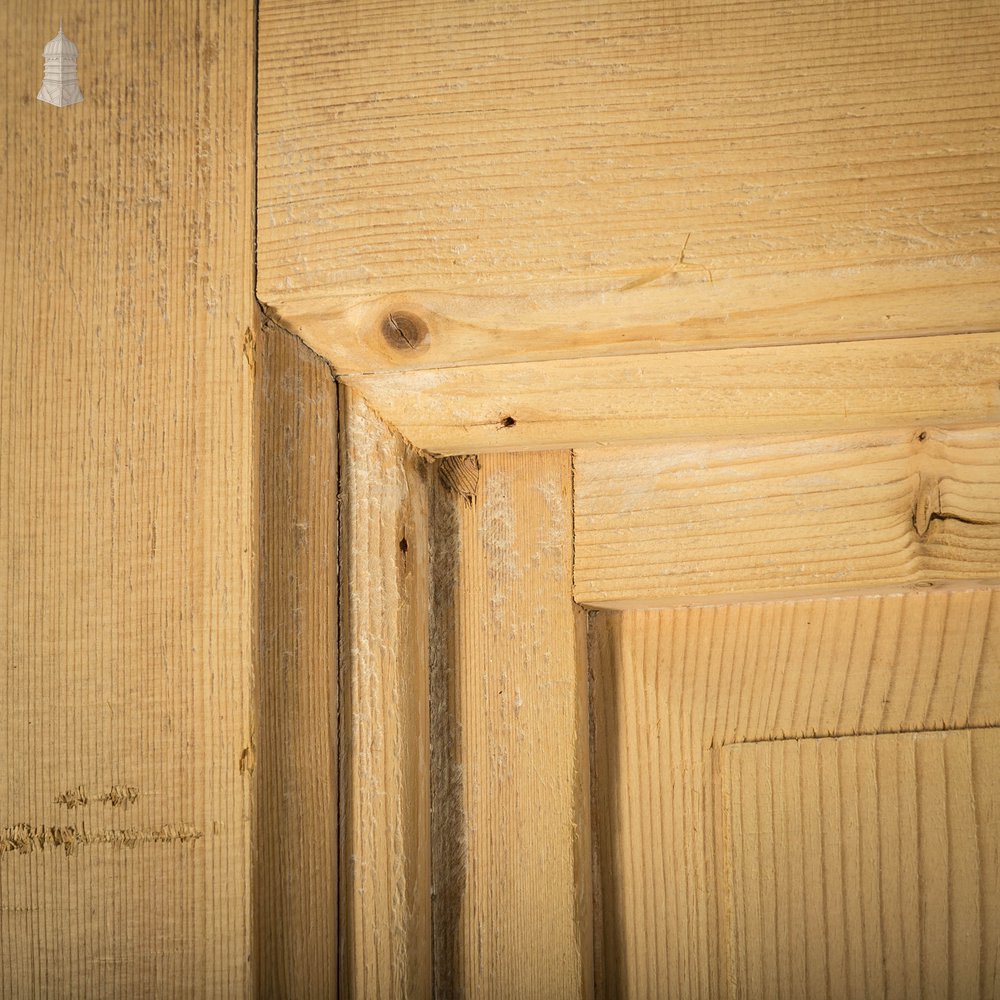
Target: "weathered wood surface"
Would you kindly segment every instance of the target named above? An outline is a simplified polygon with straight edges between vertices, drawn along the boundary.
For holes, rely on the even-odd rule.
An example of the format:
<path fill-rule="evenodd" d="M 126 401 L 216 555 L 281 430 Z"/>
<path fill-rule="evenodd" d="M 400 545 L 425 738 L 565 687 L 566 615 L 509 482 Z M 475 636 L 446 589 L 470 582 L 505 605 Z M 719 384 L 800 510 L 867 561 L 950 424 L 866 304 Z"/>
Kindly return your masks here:
<path fill-rule="evenodd" d="M 327 364 L 292 336 L 265 319 L 254 352 L 261 457 L 259 523 L 260 616 L 257 731 L 253 758 L 242 762 L 257 778 L 255 876 L 255 956 L 259 996 L 270 998 L 334 998 L 337 994 L 337 650 L 338 406 L 336 384 Z"/>
<path fill-rule="evenodd" d="M 382 422 L 354 392 L 342 391 L 341 442 L 341 702 L 341 991 L 348 998 L 430 997 L 431 993 L 430 794 L 429 680 L 431 590 L 430 567 L 430 468 L 425 460 Z"/>
<path fill-rule="evenodd" d="M 480 366 L 344 377 L 368 399 L 376 410 L 418 447 L 440 454 L 589 446 L 619 442 L 783 433 L 839 433 L 870 429 L 991 422 L 1000 419 L 1000 333 L 765 348 L 696 351 L 668 354 Z"/>
<path fill-rule="evenodd" d="M 1000 578 L 1000 427 L 993 425 L 950 430 L 935 427 L 866 432 L 842 436 L 761 438 L 585 450 L 574 455 L 575 598 L 583 604 L 603 607 L 648 606 L 860 591 Z"/>
<path fill-rule="evenodd" d="M 571 471 L 569 454 L 545 453 L 466 459 L 461 470 L 448 466 L 435 505 L 435 647 L 432 688 L 433 736 L 434 961 L 436 997 L 554 998 L 592 997 L 591 863 L 585 617 L 571 597 L 572 546 Z"/>
<path fill-rule="evenodd" d="M 62 11 L 66 32 L 78 47 L 83 103 L 61 109 L 37 101 L 44 45 L 59 29 L 59 11 L 52 5 L 5 4 L 0 11 L 4 56 L 0 70 L 0 387 L 0 997 L 245 997 L 252 989 L 251 853 L 254 590 L 252 187 L 253 12 L 250 5 L 193 0 L 184 4 L 85 3 Z"/>
<path fill-rule="evenodd" d="M 646 0 L 542 0 L 517 7 L 492 1 L 398 5 L 362 0 L 320 5 L 310 0 L 262 0 L 260 14 L 259 294 L 290 326 L 346 373 L 461 364 L 995 329 L 1000 308 L 1000 136 L 994 122 L 1000 98 L 1000 41 L 994 0 L 922 0 L 893 4 L 724 0 L 682 5 Z M 382 331 L 404 313 L 426 328 L 423 340 L 386 338 Z"/>
<path fill-rule="evenodd" d="M 1000 729 L 972 729 L 959 732 L 914 733 L 796 741 L 783 740 L 725 747 L 720 755 L 729 900 L 729 974 L 733 998 L 819 998 L 823 1000 L 914 997 L 995 998 L 1000 980 Z"/>
<path fill-rule="evenodd" d="M 610 998 L 649 997 L 721 998 L 730 994 L 726 913 L 727 878 L 749 885 L 754 870 L 731 873 L 727 869 L 719 754 L 747 742 L 1000 726 L 1000 592 L 983 589 L 959 592 L 781 602 L 655 612 L 603 612 L 592 615 L 591 660 L 594 688 L 595 829 L 602 916 L 598 936 L 598 995 Z M 913 911 L 865 929 L 865 935 L 892 957 L 893 936 Z M 830 800 L 806 806 L 820 822 L 834 823 L 839 815 L 836 787 L 829 784 Z M 766 795 L 767 774 L 761 774 L 739 808 L 749 810 L 754 794 Z M 898 977 L 912 953 L 891 968 L 896 985 L 889 996 L 910 995 Z M 860 836 L 875 836 L 870 814 L 855 816 Z M 924 903 L 928 910 L 944 905 L 928 882 Z M 828 901 L 844 890 L 829 871 Z M 940 824 L 923 829 L 928 837 L 941 835 Z M 996 833 L 996 818 L 979 820 Z M 760 851 L 765 851 L 765 832 L 758 831 Z M 968 888 L 967 873 L 954 883 Z M 935 788 L 933 776 L 921 796 Z M 952 818 L 961 825 L 961 809 Z"/>

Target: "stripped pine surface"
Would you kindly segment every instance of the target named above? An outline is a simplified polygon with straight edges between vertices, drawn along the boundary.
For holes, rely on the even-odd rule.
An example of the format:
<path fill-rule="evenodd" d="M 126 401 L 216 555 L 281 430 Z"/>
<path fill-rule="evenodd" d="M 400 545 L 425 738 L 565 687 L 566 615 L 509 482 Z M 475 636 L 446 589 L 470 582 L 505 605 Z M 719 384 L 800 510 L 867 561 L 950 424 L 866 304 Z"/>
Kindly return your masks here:
<path fill-rule="evenodd" d="M 657 0 L 540 0 L 519 6 L 494 2 L 388 4 L 381 0 L 262 0 L 260 7 L 259 296 L 341 372 L 357 372 L 646 352 L 995 329 L 1000 305 L 1000 135 L 994 126 L 1000 95 L 1000 41 L 994 0 L 918 0 L 888 4 L 730 0 L 665 5 Z M 400 316 L 414 319 L 421 336 L 392 338 Z"/>
<path fill-rule="evenodd" d="M 595 821 L 601 910 L 598 931 L 598 996 L 720 998 L 730 995 L 728 907 L 751 902 L 728 899 L 727 878 L 746 886 L 755 877 L 752 866 L 738 872 L 727 870 L 719 754 L 751 742 L 952 729 L 1000 725 L 1000 591 L 979 589 L 958 592 L 777 602 L 649 612 L 600 612 L 591 617 L 591 664 L 593 679 Z M 887 911 L 884 924 L 866 927 L 889 956 L 898 915 Z M 895 985 L 886 995 L 900 996 L 910 970 L 903 957 L 885 973 Z M 861 815 L 859 836 L 875 836 L 873 825 Z M 967 925 L 955 924 L 953 933 L 974 932 L 974 914 Z M 762 771 L 753 786 L 762 790 L 770 777 Z M 961 825 L 966 814 L 958 810 L 949 821 Z M 829 885 L 826 893 L 843 893 L 841 885 Z M 752 789 L 740 809 L 749 809 Z M 923 906 L 938 905 L 926 894 Z M 767 849 L 761 828 L 760 851 Z"/>
<path fill-rule="evenodd" d="M 574 455 L 575 596 L 582 604 L 605 607 L 648 606 L 885 589 L 1000 578 L 1000 427 L 992 425 L 961 429 L 915 428 L 822 437 L 761 438 L 585 450 Z"/>
<path fill-rule="evenodd" d="M 715 350 L 624 357 L 462 367 L 343 378 L 371 402 L 372 407 L 418 447 L 441 455 L 538 448 L 577 448 L 612 443 L 787 433 L 841 433 L 871 429 L 994 422 L 1000 419 L 1000 332 L 967 335 L 766 348 Z"/>
<path fill-rule="evenodd" d="M 764 742 L 725 747 L 720 755 L 728 886 L 731 997 L 814 998 L 944 997 L 959 998 L 996 997 L 1000 982 L 1000 732 L 997 728 L 959 731 Z"/>
<path fill-rule="evenodd" d="M 190 0 L 175 4 L 86 2 L 63 11 L 66 32 L 79 48 L 83 102 L 63 109 L 37 101 L 44 45 L 59 29 L 59 8 L 50 3 L 1 6 L 0 122 L 0 490 L 0 997 L 245 997 L 253 991 L 252 860 L 255 581 L 253 367 L 253 11 L 250 5 Z"/>
<path fill-rule="evenodd" d="M 570 456 L 565 453 L 525 454 L 464 459 L 464 476 L 450 465 L 435 503 L 435 649 L 433 675 L 434 953 L 436 997 L 520 997 L 539 1000 L 592 996 L 592 951 L 587 694 L 584 616 L 571 597 L 572 535 Z"/>
<path fill-rule="evenodd" d="M 350 997 L 427 997 L 431 996 L 429 659 L 431 594 L 429 516 L 429 467 L 425 460 L 378 419 L 354 392 L 342 391 L 341 432 L 341 703 L 341 829 L 340 833 L 341 927 L 341 994 Z"/>
<path fill-rule="evenodd" d="M 260 616 L 257 743 L 241 763 L 258 780 L 255 867 L 255 958 L 259 996 L 276 999 L 308 997 L 320 1000 L 337 996 L 337 522 L 337 387 L 327 364 L 287 332 L 263 320 L 255 354 L 260 456 Z"/>

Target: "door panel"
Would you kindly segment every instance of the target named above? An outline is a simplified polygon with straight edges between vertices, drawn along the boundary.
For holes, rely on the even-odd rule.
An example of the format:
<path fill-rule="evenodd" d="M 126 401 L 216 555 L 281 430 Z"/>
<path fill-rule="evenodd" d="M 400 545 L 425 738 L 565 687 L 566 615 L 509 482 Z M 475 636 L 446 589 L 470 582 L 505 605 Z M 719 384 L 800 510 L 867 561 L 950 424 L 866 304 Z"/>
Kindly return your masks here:
<path fill-rule="evenodd" d="M 723 795 L 730 996 L 743 998 L 995 997 L 1000 937 L 1000 783 L 1000 729 L 776 741 L 723 747 L 720 755 Z"/>
<path fill-rule="evenodd" d="M 652 612 L 597 613 L 591 619 L 590 651 L 593 682 L 595 829 L 599 894 L 597 976 L 598 994 L 610 997 L 721 997 L 748 970 L 728 968 L 730 926 L 724 902 L 732 887 L 752 885 L 753 867 L 737 872 L 728 857 L 723 789 L 741 780 L 724 763 L 737 747 L 795 746 L 804 738 L 996 726 L 1000 720 L 1000 600 L 995 590 L 977 590 L 737 605 Z M 770 772 L 762 770 L 737 800 L 742 811 L 769 788 Z M 944 815 L 969 836 L 967 814 L 949 805 Z M 870 809 L 859 817 L 859 838 L 877 835 Z M 761 826 L 757 853 L 775 849 Z M 770 996 L 747 985 L 736 996 Z M 847 787 L 844 807 L 860 792 Z M 994 995 L 982 975 L 983 996 Z"/>

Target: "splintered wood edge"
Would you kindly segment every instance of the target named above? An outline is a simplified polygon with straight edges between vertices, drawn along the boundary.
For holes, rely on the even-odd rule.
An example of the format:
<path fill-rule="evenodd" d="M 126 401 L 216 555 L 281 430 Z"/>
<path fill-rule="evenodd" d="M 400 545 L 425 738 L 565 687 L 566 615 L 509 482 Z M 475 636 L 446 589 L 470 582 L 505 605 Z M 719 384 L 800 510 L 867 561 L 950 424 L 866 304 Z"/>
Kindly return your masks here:
<path fill-rule="evenodd" d="M 947 426 L 990 422 L 1000 417 L 1000 333 L 990 332 L 838 343 L 730 349 L 489 365 L 365 375 L 342 375 L 340 380 L 358 391 L 381 417 L 419 450 L 439 455 L 593 447 L 617 443 L 792 433 L 831 433 L 924 425 Z"/>

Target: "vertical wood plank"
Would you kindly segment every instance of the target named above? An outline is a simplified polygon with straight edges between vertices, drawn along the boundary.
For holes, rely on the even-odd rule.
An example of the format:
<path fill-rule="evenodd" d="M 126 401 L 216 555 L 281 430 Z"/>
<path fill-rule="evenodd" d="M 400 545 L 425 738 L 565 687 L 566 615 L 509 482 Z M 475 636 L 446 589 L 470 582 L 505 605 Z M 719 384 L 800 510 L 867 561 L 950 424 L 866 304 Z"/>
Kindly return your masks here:
<path fill-rule="evenodd" d="M 341 988 L 347 997 L 427 997 L 431 995 L 429 795 L 429 615 L 430 603 L 429 464 L 382 422 L 352 390 L 342 392 L 341 435 L 341 880 Z"/>
<path fill-rule="evenodd" d="M 256 748 L 241 762 L 258 780 L 255 880 L 256 961 L 260 995 L 271 999 L 336 997 L 337 888 L 337 522 L 337 389 L 327 363 L 267 318 L 262 323 L 256 356 L 260 458 L 260 641 Z"/>
<path fill-rule="evenodd" d="M 596 995 L 607 998 L 712 998 L 721 996 L 718 951 L 720 932 L 715 886 L 711 755 L 700 739 L 705 713 L 700 707 L 704 686 L 714 680 L 695 646 L 677 651 L 669 626 L 652 615 L 594 614 L 590 639 L 593 687 L 596 855 L 602 907 Z"/>
<path fill-rule="evenodd" d="M 0 5 L 0 246 L 0 746 L 0 997 L 245 997 L 253 991 L 251 840 L 254 778 L 245 767 L 254 715 L 255 570 L 253 398 L 253 5 L 200 0 L 172 3 L 90 0 L 63 6 L 44 0 Z M 61 13 L 66 33 L 78 47 L 83 103 L 60 109 L 37 101 L 44 45 L 58 30 Z"/>
<path fill-rule="evenodd" d="M 435 987 L 437 996 L 554 998 L 592 995 L 592 946 L 589 813 L 589 774 L 584 615 L 572 602 L 571 467 L 567 453 L 482 456 L 475 485 L 441 494 L 444 511 L 435 513 L 436 577 L 448 591 L 435 595 L 434 794 Z M 451 484 L 468 480 L 452 475 Z"/>
<path fill-rule="evenodd" d="M 721 753 L 727 859 L 732 997 L 749 998 L 987 997 L 996 996 L 1000 914 L 1000 788 L 995 777 L 1000 764 L 1000 729 L 976 729 L 941 733 L 912 733 L 827 739 L 785 740 L 725 747 Z"/>

